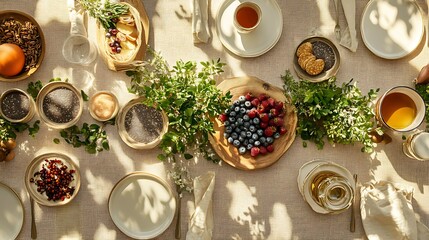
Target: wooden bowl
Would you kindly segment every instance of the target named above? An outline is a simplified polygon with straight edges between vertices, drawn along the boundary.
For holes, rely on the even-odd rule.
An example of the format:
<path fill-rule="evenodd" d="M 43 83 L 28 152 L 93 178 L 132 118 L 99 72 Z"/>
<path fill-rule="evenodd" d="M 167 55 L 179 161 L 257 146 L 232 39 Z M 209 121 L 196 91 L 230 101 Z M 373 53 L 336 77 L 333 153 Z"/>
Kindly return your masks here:
<path fill-rule="evenodd" d="M 278 161 L 284 154 L 292 144 L 296 136 L 297 116 L 294 106 L 290 103 L 290 99 L 286 97 L 283 91 L 279 88 L 271 85 L 255 77 L 246 76 L 248 77 L 239 77 L 227 79 L 220 83 L 217 87 L 225 93 L 229 91 L 232 95 L 232 102 L 240 96 L 250 92 L 257 96 L 258 95 L 264 93 L 277 100 L 284 102 L 285 110 L 285 116 L 284 118 L 285 126 L 288 130 L 286 134 L 280 136 L 280 138 L 276 139 L 273 144 L 275 151 L 264 155 L 260 155 L 254 158 L 248 152 L 242 155 L 239 153 L 237 148 L 228 142 L 224 135 L 224 124 L 217 118 L 214 119 L 214 127 L 215 133 L 211 136 L 209 138 L 211 144 L 216 153 L 227 163 L 235 168 L 243 170 L 253 170 L 267 167 Z"/>
<path fill-rule="evenodd" d="M 35 26 L 37 27 L 39 34 L 41 42 L 41 52 L 39 57 L 35 66 L 31 68 L 27 71 L 21 72 L 20 74 L 10 77 L 0 76 L 0 81 L 11 82 L 13 82 L 23 80 L 27 78 L 37 71 L 41 64 L 43 60 L 45 52 L 45 40 L 44 35 L 42 29 L 35 19 L 31 16 L 25 13 L 13 10 L 7 10 L 3 11 L 0 11 L 0 21 L 4 19 L 10 18 L 14 18 L 15 20 L 20 22 L 23 24 L 26 22 L 30 22 Z M 5 43 L 7 42 L 2 42 L 1 38 L 0 40 L 0 44 Z"/>

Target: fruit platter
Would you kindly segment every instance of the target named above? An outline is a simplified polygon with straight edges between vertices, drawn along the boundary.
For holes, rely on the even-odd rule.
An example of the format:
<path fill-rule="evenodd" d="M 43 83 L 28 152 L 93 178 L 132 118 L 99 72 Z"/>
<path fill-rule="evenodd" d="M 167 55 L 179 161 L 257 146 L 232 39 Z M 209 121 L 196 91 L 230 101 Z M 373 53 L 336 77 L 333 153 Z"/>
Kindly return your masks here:
<path fill-rule="evenodd" d="M 218 155 L 228 164 L 238 169 L 245 170 L 253 170 L 267 167 L 278 161 L 282 155 L 286 152 L 293 142 L 295 138 L 295 131 L 297 123 L 297 116 L 294 109 L 281 89 L 271 85 L 255 77 L 248 77 L 228 78 L 217 86 L 225 93 L 229 91 L 232 95 L 232 103 L 230 108 L 223 114 L 214 120 L 214 127 L 215 133 L 209 138 L 212 146 Z"/>

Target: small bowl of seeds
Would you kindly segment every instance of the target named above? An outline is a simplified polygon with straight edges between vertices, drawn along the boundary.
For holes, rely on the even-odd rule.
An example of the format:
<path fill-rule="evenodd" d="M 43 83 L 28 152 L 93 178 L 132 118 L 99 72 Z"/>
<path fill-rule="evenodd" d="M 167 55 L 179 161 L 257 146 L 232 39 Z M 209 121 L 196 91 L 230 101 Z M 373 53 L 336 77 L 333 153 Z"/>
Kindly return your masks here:
<path fill-rule="evenodd" d="M 24 65 L 21 71 L 17 74 L 10 76 L 0 75 L 0 81 L 12 82 L 26 79 L 31 75 L 38 70 L 43 60 L 45 52 L 45 42 L 44 35 L 40 26 L 32 16 L 22 12 L 14 10 L 6 10 L 4 11 L 0 11 L 0 44 L 13 44 L 19 46 L 22 50 L 24 54 Z"/>
<path fill-rule="evenodd" d="M 340 65 L 340 55 L 338 50 L 334 43 L 332 43 L 329 39 L 322 37 L 311 37 L 302 41 L 297 47 L 294 53 L 294 57 L 293 62 L 295 71 L 300 78 L 313 82 L 320 82 L 328 79 L 331 77 L 336 75 L 339 69 Z"/>
<path fill-rule="evenodd" d="M 79 121 L 83 110 L 83 100 L 80 93 L 72 84 L 65 82 L 50 82 L 41 89 L 36 99 L 36 103 L 37 111 L 41 119 L 50 127 L 57 129 L 65 129 L 74 125 Z"/>
<path fill-rule="evenodd" d="M 20 89 L 16 88 L 12 88 L 2 93 L 0 97 L 0 115 L 4 117 L 7 120 L 14 123 L 26 123 L 30 121 L 33 117 L 35 113 L 35 105 L 33 100 L 31 96 L 30 96 L 24 91 Z"/>
<path fill-rule="evenodd" d="M 142 103 L 143 99 L 144 98 L 140 97 L 131 100 L 119 111 L 116 122 L 119 134 L 122 140 L 130 147 L 136 149 L 151 149 L 157 146 L 168 129 L 168 119 L 165 113 Z"/>

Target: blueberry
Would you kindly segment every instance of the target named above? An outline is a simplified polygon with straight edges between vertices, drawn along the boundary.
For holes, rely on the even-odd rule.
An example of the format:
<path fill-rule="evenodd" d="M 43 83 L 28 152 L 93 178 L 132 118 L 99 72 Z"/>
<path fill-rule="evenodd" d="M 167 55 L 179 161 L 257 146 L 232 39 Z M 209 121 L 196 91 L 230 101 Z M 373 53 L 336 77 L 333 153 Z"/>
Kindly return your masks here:
<path fill-rule="evenodd" d="M 247 128 L 248 128 L 252 125 L 249 124 L 251 123 L 247 121 L 243 123 L 243 126 Z"/>
<path fill-rule="evenodd" d="M 246 147 L 242 146 L 239 148 L 239 153 L 241 154 L 245 154 L 246 152 Z"/>
<path fill-rule="evenodd" d="M 247 146 L 249 143 L 249 142 L 246 138 L 242 143 L 243 146 Z"/>
<path fill-rule="evenodd" d="M 231 133 L 231 137 L 234 139 L 237 139 L 238 138 L 238 134 L 236 132 L 232 132 L 234 133 Z"/>
<path fill-rule="evenodd" d="M 245 106 L 248 108 L 252 106 L 251 102 L 249 101 L 245 101 Z"/>
<path fill-rule="evenodd" d="M 247 150 L 251 150 L 253 148 L 253 144 L 250 144 L 250 143 L 246 145 Z"/>
<path fill-rule="evenodd" d="M 227 126 L 225 129 L 226 134 L 227 133 L 231 133 L 233 129 L 231 126 Z"/>
<path fill-rule="evenodd" d="M 274 139 L 271 137 L 267 137 L 266 140 L 267 143 L 269 144 L 273 143 Z"/>
<path fill-rule="evenodd" d="M 242 102 L 239 106 L 242 108 L 246 107 L 245 106 L 244 102 L 243 104 Z"/>
<path fill-rule="evenodd" d="M 269 144 L 269 143 L 265 142 L 261 144 L 266 147 L 271 144 Z"/>
<path fill-rule="evenodd" d="M 241 96 L 237 99 L 241 102 L 244 102 L 246 100 L 245 97 L 246 96 Z"/>
<path fill-rule="evenodd" d="M 253 123 L 255 124 L 259 124 L 260 123 L 260 119 L 256 117 L 254 118 L 253 119 Z"/>
<path fill-rule="evenodd" d="M 257 133 L 259 136 L 263 136 L 264 132 L 264 130 L 260 129 L 259 130 L 258 128 Z"/>
<path fill-rule="evenodd" d="M 233 143 L 233 145 L 237 147 L 240 146 L 240 141 L 238 140 L 234 140 Z"/>
<path fill-rule="evenodd" d="M 274 133 L 273 137 L 276 139 L 280 137 L 280 133 L 276 132 L 277 133 Z"/>
<path fill-rule="evenodd" d="M 240 133 L 241 131 L 242 130 L 238 127 L 237 127 L 233 130 L 237 133 Z"/>
<path fill-rule="evenodd" d="M 244 121 L 243 118 L 238 118 L 237 121 L 238 124 L 241 125 L 245 122 Z"/>
<path fill-rule="evenodd" d="M 256 131 L 256 127 L 254 125 L 251 125 L 250 124 L 249 129 L 252 133 Z"/>
<path fill-rule="evenodd" d="M 253 145 L 255 141 L 254 139 L 249 139 L 249 144 L 252 144 Z"/>
<path fill-rule="evenodd" d="M 241 130 L 240 135 L 241 137 L 245 138 L 246 136 L 246 132 L 242 131 Z"/>
<path fill-rule="evenodd" d="M 250 118 L 248 115 L 244 115 L 243 118 L 243 120 L 247 122 L 248 120 L 249 122 Z"/>
<path fill-rule="evenodd" d="M 230 116 L 228 120 L 231 122 L 235 122 L 236 120 L 234 116 L 231 116 L 231 118 Z M 232 113 L 231 112 L 231 114 L 232 114 Z"/>
<path fill-rule="evenodd" d="M 231 137 L 230 137 L 227 139 L 228 143 L 233 143 L 234 139 Z"/>
<path fill-rule="evenodd" d="M 240 108 L 240 113 L 243 114 L 247 113 L 246 112 L 246 109 L 243 107 Z"/>
<path fill-rule="evenodd" d="M 240 107 L 238 106 L 237 105 L 234 109 L 235 112 L 239 112 L 240 111 Z"/>
<path fill-rule="evenodd" d="M 232 111 L 230 109 L 226 109 L 225 112 L 225 114 L 228 114 Z"/>
<path fill-rule="evenodd" d="M 236 116 L 236 112 L 232 111 L 229 115 L 231 117 L 235 117 Z"/>
<path fill-rule="evenodd" d="M 238 138 L 238 139 L 240 142 L 240 144 L 244 142 L 245 138 L 240 135 Z"/>
<path fill-rule="evenodd" d="M 260 141 L 255 141 L 254 144 L 256 146 L 260 146 L 261 142 L 260 144 Z"/>
<path fill-rule="evenodd" d="M 263 137 L 263 136 L 259 138 L 259 140 L 262 144 L 266 143 L 266 137 Z"/>
<path fill-rule="evenodd" d="M 230 126 L 232 130 L 231 131 L 234 129 L 235 129 L 236 125 L 235 123 L 231 123 Z"/>
<path fill-rule="evenodd" d="M 230 122 L 228 120 L 224 122 L 225 127 L 226 126 L 229 126 L 230 124 Z"/>
<path fill-rule="evenodd" d="M 233 105 L 239 105 L 240 104 L 238 100 L 235 100 L 233 103 Z"/>
<path fill-rule="evenodd" d="M 246 137 L 251 138 L 252 134 L 252 132 L 248 131 L 246 133 Z"/>
<path fill-rule="evenodd" d="M 259 139 L 259 136 L 255 133 L 252 134 L 252 139 L 257 140 Z"/>
<path fill-rule="evenodd" d="M 224 132 L 223 136 L 225 137 L 223 138 L 228 138 L 229 137 L 229 133 L 225 132 Z"/>

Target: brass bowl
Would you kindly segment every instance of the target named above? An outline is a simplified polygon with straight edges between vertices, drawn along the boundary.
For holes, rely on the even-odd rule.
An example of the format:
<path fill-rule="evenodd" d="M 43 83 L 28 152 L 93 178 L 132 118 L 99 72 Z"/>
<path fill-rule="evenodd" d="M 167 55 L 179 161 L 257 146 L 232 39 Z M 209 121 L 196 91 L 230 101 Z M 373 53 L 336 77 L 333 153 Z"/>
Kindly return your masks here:
<path fill-rule="evenodd" d="M 37 71 L 40 66 L 42 63 L 44 57 L 45 51 L 45 40 L 44 35 L 42 29 L 35 19 L 31 16 L 25 13 L 19 11 L 13 10 L 7 10 L 3 11 L 0 11 L 0 21 L 4 19 L 12 18 L 22 23 L 23 24 L 26 22 L 30 22 L 35 26 L 37 27 L 39 33 L 41 44 L 41 52 L 39 57 L 35 66 L 31 68 L 27 71 L 21 72 L 20 74 L 10 77 L 0 76 L 0 81 L 10 82 L 14 82 L 26 79 L 27 78 Z M 7 42 L 2 42 L 1 38 L 0 40 L 0 44 L 5 43 Z"/>

